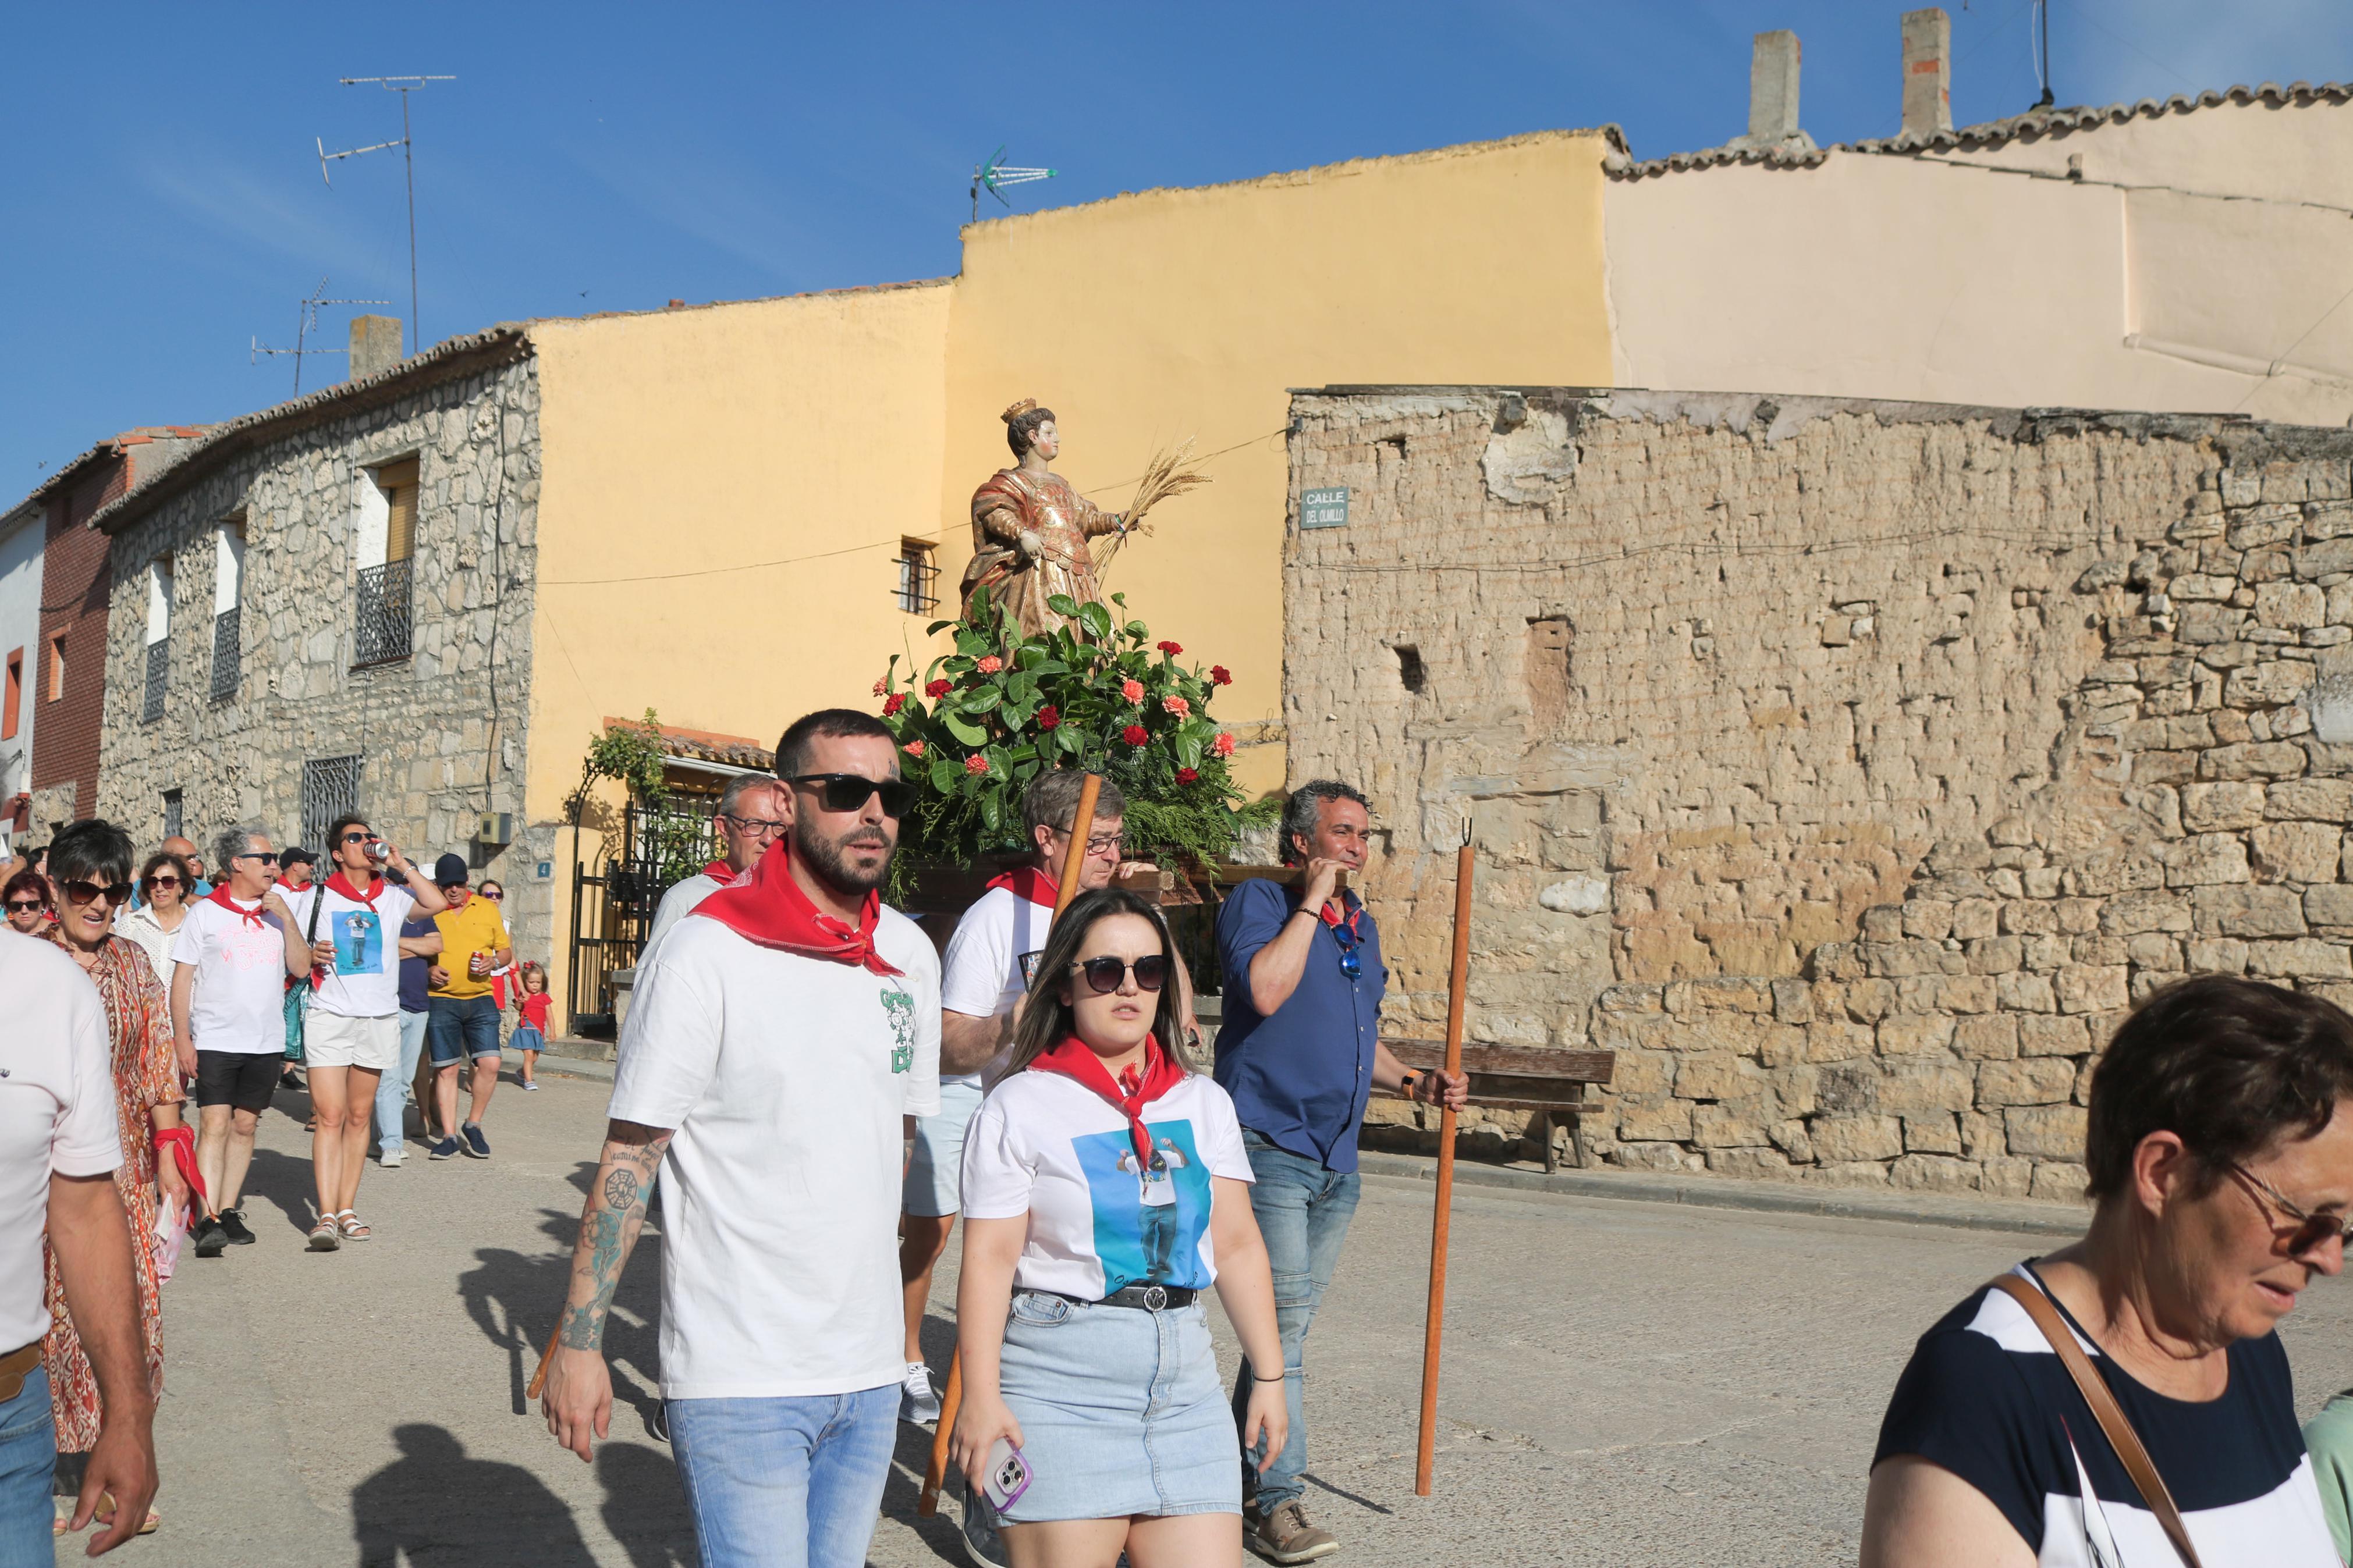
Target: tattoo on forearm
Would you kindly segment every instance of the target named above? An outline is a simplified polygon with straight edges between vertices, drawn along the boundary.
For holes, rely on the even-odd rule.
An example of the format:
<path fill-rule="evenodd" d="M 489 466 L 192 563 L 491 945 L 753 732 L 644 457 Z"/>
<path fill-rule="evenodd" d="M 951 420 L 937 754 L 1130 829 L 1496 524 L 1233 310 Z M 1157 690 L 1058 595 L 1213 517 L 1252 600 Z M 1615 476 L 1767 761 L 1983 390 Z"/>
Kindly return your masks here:
<path fill-rule="evenodd" d="M 641 1144 L 608 1144 L 605 1157 L 606 1173 L 593 1193 L 582 1220 L 573 1267 L 573 1288 L 559 1326 L 561 1342 L 569 1348 L 598 1351 L 625 1257 L 643 1221 L 642 1192 L 658 1167 L 670 1138 L 666 1135 Z"/>

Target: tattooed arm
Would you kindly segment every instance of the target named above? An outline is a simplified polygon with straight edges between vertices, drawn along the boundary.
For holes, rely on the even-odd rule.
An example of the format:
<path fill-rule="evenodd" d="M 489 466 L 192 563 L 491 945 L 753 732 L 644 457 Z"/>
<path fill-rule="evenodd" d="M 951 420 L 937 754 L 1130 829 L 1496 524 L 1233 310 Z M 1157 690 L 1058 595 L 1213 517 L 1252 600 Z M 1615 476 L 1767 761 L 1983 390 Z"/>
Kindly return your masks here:
<path fill-rule="evenodd" d="M 561 1444 L 589 1461 L 594 1439 L 608 1436 L 612 1402 L 609 1372 L 602 1348 L 604 1330 L 619 1277 L 642 1227 L 647 1194 L 674 1131 L 612 1120 L 584 1211 L 555 1348 L 543 1390 L 543 1407 L 549 1429 Z"/>

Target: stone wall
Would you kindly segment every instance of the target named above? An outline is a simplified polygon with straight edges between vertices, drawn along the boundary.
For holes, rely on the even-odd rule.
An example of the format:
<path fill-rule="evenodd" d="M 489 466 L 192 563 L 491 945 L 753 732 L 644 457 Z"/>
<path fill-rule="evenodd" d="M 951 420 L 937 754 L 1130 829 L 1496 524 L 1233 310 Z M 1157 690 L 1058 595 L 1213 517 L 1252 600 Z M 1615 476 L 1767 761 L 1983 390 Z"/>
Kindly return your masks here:
<path fill-rule="evenodd" d="M 540 467 L 536 362 L 518 350 L 459 362 L 437 376 L 429 364 L 370 397 L 324 395 L 306 418 L 290 417 L 209 462 L 198 453 L 193 479 L 116 522 L 100 811 L 149 846 L 162 835 L 162 791 L 183 790 L 187 833 L 201 844 L 231 820 L 258 820 L 282 846 L 301 833 L 303 762 L 355 753 L 364 757 L 358 802 L 375 827 L 422 861 L 454 849 L 507 885 L 507 917 L 522 955 L 544 957 L 553 934 L 548 887 L 532 874 L 550 850 L 522 830 Z M 410 658 L 360 668 L 353 666 L 357 566 L 354 534 L 364 470 L 413 455 L 420 459 Z M 241 669 L 233 697 L 213 698 L 216 527 L 241 514 L 247 539 L 240 603 Z M 149 562 L 167 552 L 175 558 L 168 694 L 161 720 L 142 722 Z M 481 812 L 512 812 L 519 841 L 494 856 L 470 842 Z"/>
<path fill-rule="evenodd" d="M 1475 390 L 1302 395 L 1295 403 L 1285 647 L 1293 782 L 1334 773 L 1366 785 L 1386 849 L 1366 882 L 1393 952 L 1392 1032 L 1434 1035 L 1443 1016 L 1452 852 L 1467 820 L 1480 847 L 1469 1037 L 1504 1044 L 1613 1048 L 1619 1075 L 1584 1126 L 1598 1158 L 1640 1167 L 2057 1196 L 2079 1190 L 2083 1102 L 2095 1053 L 2131 1001 L 2181 973 L 2226 969 L 2353 998 L 2353 888 L 2340 883 L 2353 754 L 2353 435 L 2236 421 L 1664 394 L 1551 395 Z M 1297 531 L 1300 489 L 1349 487 L 1346 527 Z M 1516 1137 L 1521 1119 L 1496 1115 L 1486 1135 Z"/>

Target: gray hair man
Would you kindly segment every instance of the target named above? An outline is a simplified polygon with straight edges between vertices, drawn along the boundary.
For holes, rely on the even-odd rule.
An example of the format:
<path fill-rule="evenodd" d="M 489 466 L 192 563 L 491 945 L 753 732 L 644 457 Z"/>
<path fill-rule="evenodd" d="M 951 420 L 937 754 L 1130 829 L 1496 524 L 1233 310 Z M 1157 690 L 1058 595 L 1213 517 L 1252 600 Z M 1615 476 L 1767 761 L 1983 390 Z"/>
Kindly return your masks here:
<path fill-rule="evenodd" d="M 776 776 L 760 773 L 744 773 L 732 778 L 720 796 L 712 819 L 720 854 L 695 874 L 667 889 L 658 906 L 640 955 L 641 959 L 666 932 L 712 892 L 749 869 L 786 826 L 780 796 L 785 787 Z"/>

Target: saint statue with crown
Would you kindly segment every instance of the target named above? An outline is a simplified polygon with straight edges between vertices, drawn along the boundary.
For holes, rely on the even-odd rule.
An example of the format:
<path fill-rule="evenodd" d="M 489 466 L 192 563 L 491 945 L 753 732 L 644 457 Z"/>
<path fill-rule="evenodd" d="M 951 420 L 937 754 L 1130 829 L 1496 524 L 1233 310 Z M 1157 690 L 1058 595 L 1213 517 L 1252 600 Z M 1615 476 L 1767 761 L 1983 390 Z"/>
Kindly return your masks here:
<path fill-rule="evenodd" d="M 1121 515 L 1106 512 L 1079 494 L 1048 466 L 1059 453 L 1059 437 L 1053 412 L 1026 398 L 1002 413 L 1016 466 L 1002 469 L 977 489 L 971 502 L 975 552 L 962 580 L 962 603 L 967 615 L 974 594 L 983 588 L 1016 620 L 1024 637 L 1060 628 L 1066 621 L 1049 607 L 1049 599 L 1061 594 L 1081 604 L 1101 600 L 1102 588 L 1090 541 L 1103 535 L 1124 536 L 1130 525 Z"/>

